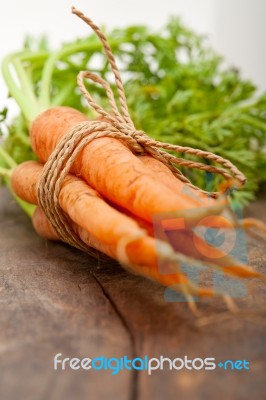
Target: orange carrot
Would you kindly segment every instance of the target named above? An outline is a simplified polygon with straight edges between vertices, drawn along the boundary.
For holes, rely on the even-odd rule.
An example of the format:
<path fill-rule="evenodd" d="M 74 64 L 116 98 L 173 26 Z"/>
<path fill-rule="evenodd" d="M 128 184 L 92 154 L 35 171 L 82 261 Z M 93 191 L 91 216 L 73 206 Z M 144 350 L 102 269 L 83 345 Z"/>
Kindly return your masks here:
<path fill-rule="evenodd" d="M 176 178 L 169 168 L 164 164 L 158 160 L 152 157 L 147 155 L 142 155 L 144 156 L 139 156 L 139 158 L 145 166 L 149 168 L 154 174 L 157 181 L 163 183 L 177 194 L 182 195 L 189 196 L 191 204 L 195 207 L 211 206 L 215 204 L 215 200 L 209 196 L 195 189 L 191 188 L 186 184 L 180 180 Z"/>
<path fill-rule="evenodd" d="M 150 279 L 154 280 L 167 287 L 169 286 L 178 289 L 187 288 L 188 293 L 190 290 L 194 295 L 203 296 L 211 296 L 215 295 L 213 289 L 205 288 L 197 288 L 188 280 L 187 276 L 180 272 L 174 273 L 170 273 L 160 272 L 157 266 L 157 260 L 155 243 L 152 238 L 146 237 L 145 240 L 131 243 L 127 246 L 127 254 L 132 266 L 128 265 L 131 271 Z M 112 258 L 116 258 L 116 250 L 115 246 L 105 244 L 99 241 L 85 230 L 72 222 L 72 227 L 85 244 L 107 255 Z M 44 238 L 48 239 L 59 240 L 59 238 L 42 210 L 38 206 L 33 216 L 33 224 L 37 233 Z M 169 264 L 167 268 L 171 269 Z M 139 263 L 141 257 L 141 265 Z"/>
<path fill-rule="evenodd" d="M 163 220 L 163 229 L 167 232 L 166 236 L 175 250 L 193 258 L 214 264 L 221 267 L 225 268 L 225 272 L 242 278 L 253 277 L 259 277 L 262 275 L 252 268 L 241 263 L 233 258 L 217 247 L 209 245 L 206 241 L 200 238 L 194 229 L 186 229 L 184 224 L 181 228 L 175 218 Z M 203 193 L 188 187 L 181 181 L 176 178 L 167 166 L 150 156 L 145 155 L 138 158 L 153 171 L 158 181 L 162 182 L 177 193 L 185 193 L 191 197 L 191 201 L 195 201 L 195 206 L 210 205 L 214 203 L 214 200 Z M 201 220 L 202 225 L 211 229 L 214 227 L 223 229 L 234 230 L 237 226 L 230 219 L 223 216 L 210 215 Z M 265 232 L 265 224 L 251 218 L 243 219 L 242 225 L 244 229 L 255 227 Z M 239 227 L 242 227 L 240 222 Z M 151 229 L 148 233 L 151 234 Z"/>
<path fill-rule="evenodd" d="M 223 270 L 226 274 L 241 278 L 262 278 L 262 274 L 251 267 L 242 263 L 228 254 L 227 252 L 222 250 L 218 247 L 212 246 L 199 236 L 195 230 L 196 229 L 187 229 L 184 223 L 180 223 L 179 219 L 162 219 L 160 228 L 161 232 L 160 239 L 170 243 L 174 250 L 189 257 L 193 260 L 199 260 L 207 264 L 211 264 L 219 269 Z M 206 218 L 204 226 L 211 229 L 214 227 L 230 230 L 229 229 L 235 230 L 236 226 L 226 218 L 222 216 L 210 216 Z M 144 228 L 148 235 L 154 237 L 154 226 L 151 224 L 133 215 L 126 210 L 113 204 L 113 206 L 121 212 L 125 213 L 136 221 L 140 227 Z M 254 221 L 249 218 L 247 223 L 254 228 Z M 227 235 L 229 233 L 225 231 Z"/>
<path fill-rule="evenodd" d="M 145 231 L 139 227 L 136 221 L 114 209 L 109 205 L 92 189 L 80 179 L 69 174 L 65 179 L 59 195 L 59 203 L 62 208 L 74 223 L 75 229 L 82 240 L 90 246 L 95 248 L 114 258 L 119 259 L 119 255 L 123 249 L 123 243 L 125 243 L 125 261 L 129 266 L 132 264 L 138 268 L 148 268 L 154 274 L 160 275 L 158 271 L 158 254 L 161 255 L 154 239 L 145 234 Z M 16 194 L 23 200 L 33 204 L 37 204 L 37 188 L 42 170 L 42 164 L 32 161 L 21 164 L 13 170 L 12 179 L 12 186 Z M 37 231 L 43 236 L 42 231 L 46 232 L 48 222 L 47 219 L 41 227 L 38 219 L 40 212 L 39 210 L 34 217 L 34 225 Z M 166 264 L 169 269 L 174 272 L 171 273 L 174 284 L 179 279 L 183 280 L 187 278 L 181 274 L 181 278 L 176 277 L 176 266 Z M 55 232 L 50 230 L 51 233 L 43 235 L 48 238 L 55 239 Z"/>
<path fill-rule="evenodd" d="M 199 191 L 189 187 L 184 183 L 175 177 L 168 167 L 156 159 L 147 155 L 139 156 L 139 158 L 143 163 L 143 164 L 152 170 L 157 180 L 163 183 L 177 193 L 184 193 L 189 196 L 190 196 L 191 200 L 195 202 L 195 206 L 199 207 L 206 206 L 211 206 L 215 204 L 215 200 L 209 196 Z M 252 218 L 245 218 L 240 221 L 232 221 L 230 214 L 218 217 L 210 212 L 210 215 L 201 222 L 201 225 L 210 227 L 215 226 L 223 229 L 242 228 L 248 231 L 251 229 L 255 229 L 262 233 L 266 233 L 266 224 L 258 219 Z M 228 187 L 228 183 L 224 184 L 225 188 Z"/>
<path fill-rule="evenodd" d="M 105 243 L 112 244 L 125 237 L 142 235 L 143 231 L 135 221 L 116 210 L 105 202 L 94 189 L 90 188 L 84 181 L 70 174 L 64 180 L 59 197 L 59 203 L 61 207 L 74 221 L 96 237 L 99 240 Z M 42 171 L 42 165 L 37 162 L 30 161 L 21 164 L 14 169 L 12 176 L 12 186 L 19 197 L 32 204 L 37 204 L 37 189 Z"/>
<path fill-rule="evenodd" d="M 109 202 L 110 205 L 117 210 L 123 214 L 124 214 L 133 219 L 137 222 L 138 226 L 144 229 L 148 234 L 148 235 L 153 237 L 154 235 L 154 229 L 153 224 L 150 223 L 135 215 L 126 209 L 125 209 L 122 207 L 115 204 L 116 203 Z"/>
<path fill-rule="evenodd" d="M 144 232 L 133 218 L 125 215 L 108 204 L 91 188 L 82 180 L 69 174 L 64 181 L 59 196 L 59 203 L 61 207 L 77 226 L 81 227 L 86 232 L 105 248 L 105 245 L 112 246 L 113 250 L 112 257 L 116 258 L 115 251 L 119 253 L 120 243 L 125 242 L 129 239 L 127 249 L 132 247 L 133 251 L 129 258 L 131 263 L 151 266 L 156 269 L 158 246 L 156 250 L 156 242 Z M 218 267 L 223 267 L 226 273 L 242 277 L 258 277 L 261 275 L 256 271 L 239 263 L 219 250 L 212 248 L 205 242 L 191 232 L 184 232 L 180 231 L 175 233 L 173 244 L 176 250 L 188 256 L 212 263 Z M 12 178 L 12 185 L 15 192 L 22 199 L 33 204 L 37 204 L 37 187 L 42 171 L 42 165 L 34 161 L 30 161 L 22 164 L 13 171 Z M 150 226 L 147 222 L 144 224 L 146 231 L 151 231 Z M 197 238 L 197 249 L 193 244 Z M 169 230 L 169 226 L 166 226 L 166 230 Z M 99 243 L 96 248 L 99 249 Z M 215 257 L 211 256 L 216 253 Z M 140 239 L 133 239 L 139 237 Z"/>
<path fill-rule="evenodd" d="M 215 200 L 209 196 L 201 192 L 189 187 L 184 183 L 175 177 L 168 167 L 158 160 L 155 159 L 150 156 L 145 155 L 138 158 L 153 171 L 154 175 L 158 181 L 162 182 L 177 193 L 184 193 L 191 198 L 191 202 L 194 202 L 194 207 L 211 206 L 215 204 Z M 230 229 L 242 226 L 245 230 L 251 227 L 256 227 L 262 231 L 266 232 L 265 224 L 261 223 L 254 219 L 244 219 L 242 224 L 237 225 L 234 221 L 231 221 L 231 215 L 223 216 L 224 215 L 219 216 L 215 215 L 210 208 L 210 213 L 199 223 L 202 225 L 208 227 L 218 227 L 222 229 Z M 164 227 L 171 230 L 171 223 L 173 224 L 173 228 L 175 229 L 177 221 L 173 218 L 172 223 L 170 218 L 164 222 Z"/>
<path fill-rule="evenodd" d="M 32 221 L 33 226 L 38 235 L 46 239 L 53 241 L 58 241 L 60 240 L 58 236 L 54 230 L 51 224 L 40 207 L 36 207 L 36 208 L 33 214 Z"/>
<path fill-rule="evenodd" d="M 185 194 L 178 194 L 162 183 L 156 181 L 148 168 L 119 140 L 107 137 L 95 139 L 87 145 L 76 159 L 72 168 L 72 172 L 83 177 L 88 184 L 109 200 L 127 209 L 147 221 L 152 222 L 153 214 L 172 211 L 180 215 L 186 214 L 186 221 L 193 223 L 211 212 L 208 207 L 196 208 L 190 197 Z M 67 107 L 55 107 L 44 112 L 36 118 L 32 125 L 30 135 L 33 149 L 42 162 L 46 162 L 49 156 L 61 138 L 79 122 L 86 120 L 86 116 L 79 112 Z M 224 202 L 216 202 L 212 207 L 212 212 L 219 213 L 224 206 Z"/>
<path fill-rule="evenodd" d="M 262 278 L 262 274 L 251 267 L 247 265 L 245 265 L 228 254 L 223 250 L 209 244 L 192 230 L 179 231 L 175 230 L 168 230 L 166 233 L 166 237 L 173 248 L 178 252 L 180 252 L 196 260 L 201 260 L 203 266 L 205 262 L 207 267 L 209 263 L 224 271 L 225 274 L 234 276 L 240 278 Z"/>

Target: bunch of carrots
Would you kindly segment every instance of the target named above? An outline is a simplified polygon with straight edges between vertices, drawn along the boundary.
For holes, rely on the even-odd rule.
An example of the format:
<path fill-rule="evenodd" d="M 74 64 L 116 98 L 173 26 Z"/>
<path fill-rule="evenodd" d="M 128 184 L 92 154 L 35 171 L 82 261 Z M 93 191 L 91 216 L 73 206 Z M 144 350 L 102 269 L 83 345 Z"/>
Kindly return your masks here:
<path fill-rule="evenodd" d="M 213 288 L 197 287 L 182 270 L 182 262 L 190 263 L 196 267 L 201 265 L 220 270 L 227 275 L 242 278 L 265 278 L 258 271 L 241 263 L 222 251 L 207 244 L 192 228 L 197 224 L 207 225 L 211 223 L 207 217 L 214 216 L 217 225 L 217 214 L 221 215 L 228 204 L 224 195 L 215 200 L 204 194 L 190 188 L 186 191 L 186 184 L 177 179 L 166 165 L 147 154 L 136 155 L 128 148 L 127 144 L 118 139 L 109 137 L 101 137 L 93 140 L 78 154 L 70 171 L 64 180 L 58 196 L 59 205 L 66 216 L 71 227 L 84 244 L 117 260 L 133 272 L 155 280 L 165 286 L 169 286 L 184 293 L 191 305 L 193 305 L 193 296 L 212 296 L 217 294 Z M 5 177 L 10 189 L 24 209 L 32 218 L 33 226 L 39 235 L 50 240 L 61 240 L 38 202 L 38 186 L 42 175 L 43 167 L 62 138 L 79 123 L 89 121 L 87 116 L 79 111 L 68 107 L 58 106 L 39 111 L 28 120 L 31 146 L 39 161 L 29 161 L 16 166 L 2 148 L 0 154 L 8 168 L 1 167 L 0 172 Z M 169 212 L 185 220 L 185 225 L 176 233 L 174 241 L 170 244 L 166 234 L 159 238 L 155 238 L 153 226 L 153 216 Z M 233 226 L 226 218 L 219 217 L 218 228 L 228 228 Z M 164 223 L 164 231 L 170 231 L 174 228 L 173 218 Z M 31 93 L 29 101 L 33 98 L 36 105 L 35 93 Z M 246 220 L 245 226 L 252 225 L 254 221 Z M 196 247 L 191 244 L 196 237 L 197 243 Z M 20 93 L 20 101 L 23 97 L 23 89 Z M 31 89 L 27 86 L 27 93 Z"/>

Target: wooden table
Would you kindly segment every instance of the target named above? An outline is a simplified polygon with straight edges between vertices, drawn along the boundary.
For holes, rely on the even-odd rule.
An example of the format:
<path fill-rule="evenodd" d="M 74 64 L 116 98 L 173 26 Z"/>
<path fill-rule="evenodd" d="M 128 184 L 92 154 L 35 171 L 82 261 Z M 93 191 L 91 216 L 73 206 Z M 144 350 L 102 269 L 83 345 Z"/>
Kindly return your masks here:
<path fill-rule="evenodd" d="M 30 222 L 4 189 L 0 189 L 0 348 L 0 400 L 50 400 L 117 399 L 121 400 L 146 399 L 188 399 L 192 400 L 223 399 L 262 399 L 265 394 L 265 359 L 266 353 L 265 338 L 265 284 L 256 282 L 254 294 L 239 300 L 241 310 L 258 310 L 261 316 L 243 315 L 232 316 L 226 313 L 224 304 L 219 300 L 205 302 L 199 305 L 202 325 L 189 311 L 185 303 L 165 302 L 163 287 L 126 272 L 114 262 L 95 260 L 68 246 L 57 243 L 46 243 L 35 234 Z M 213 357 L 222 361 L 229 359 L 245 359 L 250 362 L 251 370 L 230 371 L 217 368 L 213 371 L 165 370 L 155 371 L 149 376 L 147 371 L 124 370 L 115 375 L 109 371 L 53 370 L 53 358 L 58 353 L 62 353 L 62 357 L 121 357 L 126 355 L 130 358 L 147 356 L 158 357 Z M 251 237 L 248 242 L 248 251 L 251 263 L 264 272 L 266 258 L 263 244 Z M 265 213 L 265 203 L 261 201 L 253 205 L 249 212 L 260 217 Z"/>

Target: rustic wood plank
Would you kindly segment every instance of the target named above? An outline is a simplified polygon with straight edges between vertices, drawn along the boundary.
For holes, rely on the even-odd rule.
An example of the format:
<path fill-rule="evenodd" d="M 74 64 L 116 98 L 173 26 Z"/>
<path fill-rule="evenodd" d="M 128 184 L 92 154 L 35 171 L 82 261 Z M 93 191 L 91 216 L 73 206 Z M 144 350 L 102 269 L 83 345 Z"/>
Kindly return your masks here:
<path fill-rule="evenodd" d="M 0 387 L 7 400 L 14 400 L 18 398 L 53 400 L 93 398 L 146 399 L 212 399 L 222 394 L 225 399 L 261 399 L 265 390 L 265 326 L 245 317 L 229 315 L 226 319 L 221 318 L 226 309 L 220 300 L 205 302 L 200 305 L 201 314 L 217 318 L 202 327 L 198 327 L 195 318 L 189 311 L 185 303 L 167 303 L 164 299 L 164 289 L 158 285 L 126 272 L 113 262 L 103 262 L 92 260 L 75 250 L 63 245 L 50 243 L 45 247 L 43 241 L 36 236 L 27 219 L 2 190 L 0 212 L 1 223 L 0 244 L 0 287 L 4 287 L 0 294 L 0 344 L 1 364 Z M 60 352 L 67 356 L 123 356 L 178 357 L 215 357 L 219 360 L 232 359 L 247 359 L 251 364 L 251 371 L 225 371 L 218 369 L 214 371 L 158 371 L 149 376 L 146 371 L 136 372 L 124 371 L 113 377 L 108 370 L 93 374 L 79 371 L 54 372 L 51 365 L 54 354 Z M 255 299 L 250 295 L 239 301 L 242 309 L 265 310 L 265 285 L 256 282 Z M 265 264 L 266 259 L 263 244 L 251 238 L 248 243 L 250 262 L 266 273 Z M 248 212 L 257 216 L 265 214 L 265 202 L 259 202 Z"/>
<path fill-rule="evenodd" d="M 110 388 L 116 398 L 128 399 L 132 398 L 132 385 L 134 374 L 122 373 L 116 376 L 110 375 L 110 371 L 95 373 L 68 370 L 64 371 L 53 371 L 53 356 L 60 352 L 66 357 L 94 357 L 103 355 L 107 357 L 131 354 L 131 341 L 126 329 L 92 272 L 96 268 L 105 268 L 96 261 L 67 246 L 50 243 L 46 245 L 34 232 L 30 223 L 6 193 L 1 189 L 0 218 L 1 222 L 0 245 L 0 346 L 1 365 L 0 384 L 1 399 L 6 400 L 28 399 L 26 400 L 49 399 L 53 400 L 64 399 L 68 400 L 88 398 L 110 399 Z"/>

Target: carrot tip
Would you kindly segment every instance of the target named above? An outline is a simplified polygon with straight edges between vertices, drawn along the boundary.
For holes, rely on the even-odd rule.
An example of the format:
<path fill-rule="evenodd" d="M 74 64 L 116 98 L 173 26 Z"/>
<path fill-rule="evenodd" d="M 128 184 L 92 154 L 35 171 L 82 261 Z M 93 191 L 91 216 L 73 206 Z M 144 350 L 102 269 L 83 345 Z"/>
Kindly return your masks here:
<path fill-rule="evenodd" d="M 235 313 L 239 311 L 239 310 L 237 306 L 233 300 L 231 296 L 227 295 L 224 295 L 222 296 L 224 301 L 228 308 L 228 309 L 231 313 Z"/>
<path fill-rule="evenodd" d="M 145 237 L 145 230 L 141 229 L 139 229 L 136 233 L 129 236 L 123 238 L 118 242 L 117 249 L 117 257 L 118 261 L 127 265 L 130 265 L 130 261 L 127 252 L 127 246 L 131 243 L 141 239 Z"/>

